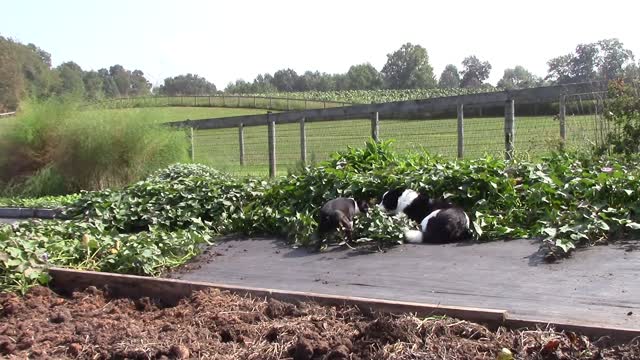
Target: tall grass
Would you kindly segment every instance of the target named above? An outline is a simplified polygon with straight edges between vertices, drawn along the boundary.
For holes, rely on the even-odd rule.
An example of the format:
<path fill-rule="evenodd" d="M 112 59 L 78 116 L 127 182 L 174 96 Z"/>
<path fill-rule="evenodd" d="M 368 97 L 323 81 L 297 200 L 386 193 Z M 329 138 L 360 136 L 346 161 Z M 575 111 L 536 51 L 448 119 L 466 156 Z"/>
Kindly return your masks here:
<path fill-rule="evenodd" d="M 34 196 L 62 194 L 82 190 L 92 190 L 119 187 L 142 178 L 155 170 L 176 162 L 188 162 L 188 143 L 184 132 L 170 129 L 158 124 L 153 112 L 146 111 L 121 113 L 109 111 L 79 111 L 76 102 L 68 99 L 50 99 L 42 102 L 30 101 L 22 105 L 20 113 L 0 135 L 0 184 L 4 184 L 0 193 L 7 195 Z"/>

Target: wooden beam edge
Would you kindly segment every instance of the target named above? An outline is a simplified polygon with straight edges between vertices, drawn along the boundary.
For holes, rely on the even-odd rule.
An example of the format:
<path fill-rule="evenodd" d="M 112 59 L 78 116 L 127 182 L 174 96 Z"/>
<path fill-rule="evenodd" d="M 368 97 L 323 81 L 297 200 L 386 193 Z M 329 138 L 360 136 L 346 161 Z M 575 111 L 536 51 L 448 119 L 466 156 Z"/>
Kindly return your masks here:
<path fill-rule="evenodd" d="M 262 297 L 291 302 L 304 301 L 312 301 L 322 305 L 340 306 L 344 305 L 353 306 L 363 309 L 392 313 L 411 313 L 420 316 L 447 316 L 485 324 L 492 327 L 503 326 L 513 329 L 522 328 L 552 328 L 558 331 L 567 331 L 579 333 L 595 338 L 607 336 L 616 342 L 626 342 L 640 336 L 640 329 L 599 326 L 587 324 L 539 320 L 535 319 L 521 319 L 510 314 L 505 310 L 398 301 L 379 299 L 260 288 L 213 283 L 182 280 L 69 269 L 53 267 L 49 269 L 53 288 L 63 293 L 69 294 L 74 291 L 83 290 L 90 286 L 106 289 L 111 296 L 132 298 L 147 297 L 154 298 L 167 305 L 176 305 L 181 299 L 189 297 L 194 291 L 209 289 L 217 289 L 244 296 Z"/>

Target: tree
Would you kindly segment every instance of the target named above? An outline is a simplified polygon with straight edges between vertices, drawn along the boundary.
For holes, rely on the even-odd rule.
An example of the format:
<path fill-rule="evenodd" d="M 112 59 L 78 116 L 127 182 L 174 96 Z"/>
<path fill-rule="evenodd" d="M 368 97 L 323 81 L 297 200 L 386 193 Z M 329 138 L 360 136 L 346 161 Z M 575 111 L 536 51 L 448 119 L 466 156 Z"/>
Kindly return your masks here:
<path fill-rule="evenodd" d="M 443 88 L 460 88 L 460 76 L 458 70 L 456 66 L 452 64 L 447 64 L 441 75 L 439 80 L 438 87 Z"/>
<path fill-rule="evenodd" d="M 576 48 L 574 52 L 561 56 L 552 59 L 547 62 L 549 68 L 546 78 L 557 84 L 561 84 L 577 82 L 583 82 L 595 80 L 604 80 L 606 81 L 618 78 L 625 75 L 625 70 L 629 64 L 633 64 L 634 56 L 630 50 L 624 48 L 623 44 L 617 38 L 601 40 L 595 43 L 585 44 L 579 44 Z"/>
<path fill-rule="evenodd" d="M 234 94 L 246 94 L 253 93 L 253 88 L 252 84 L 245 81 L 241 79 L 237 79 L 235 83 L 230 82 L 225 89 L 224 92 Z"/>
<path fill-rule="evenodd" d="M 264 75 L 260 74 L 254 79 L 252 86 L 253 87 L 252 92 L 257 93 L 269 93 L 277 91 L 276 87 L 273 83 L 273 75 L 266 73 Z"/>
<path fill-rule="evenodd" d="M 130 74 L 129 72 L 125 70 L 123 66 L 119 65 L 110 66 L 109 73 L 116 85 L 120 96 L 125 97 L 129 95 L 129 91 L 131 87 Z"/>
<path fill-rule="evenodd" d="M 89 71 L 84 73 L 83 79 L 85 90 L 86 97 L 90 100 L 99 100 L 105 97 L 103 79 L 98 72 L 94 71 Z"/>
<path fill-rule="evenodd" d="M 103 68 L 98 70 L 98 74 L 102 80 L 103 86 L 103 92 L 107 98 L 117 98 L 121 96 L 120 92 L 117 85 L 115 81 L 108 70 Z"/>
<path fill-rule="evenodd" d="M 606 39 L 602 40 L 597 43 L 600 49 L 600 56 L 598 66 L 598 70 L 600 77 L 606 80 L 612 80 L 624 75 L 625 69 L 625 65 L 633 64 L 634 56 L 631 50 L 625 49 L 623 45 L 619 40 L 614 38 L 615 39 Z"/>
<path fill-rule="evenodd" d="M 163 85 L 160 86 L 159 93 L 170 96 L 183 95 L 206 95 L 214 93 L 217 91 L 216 86 L 212 83 L 209 82 L 204 78 L 194 74 L 189 74 L 166 78 Z"/>
<path fill-rule="evenodd" d="M 461 83 L 461 87 L 470 87 L 474 88 L 482 86 L 484 81 L 488 78 L 492 67 L 488 61 L 481 62 L 476 56 L 472 55 L 464 59 L 462 63 L 463 67 L 462 74 L 463 75 Z"/>
<path fill-rule="evenodd" d="M 630 63 L 625 67 L 624 72 L 624 77 L 627 78 L 631 79 L 640 80 L 640 64 L 636 65 L 635 63 Z"/>
<path fill-rule="evenodd" d="M 82 97 L 85 95 L 85 88 L 83 78 L 84 73 L 80 66 L 71 61 L 60 64 L 56 69 L 57 72 L 61 81 L 57 90 L 58 94 L 74 94 L 75 96 Z"/>
<path fill-rule="evenodd" d="M 279 90 L 277 91 L 290 92 L 295 91 L 296 87 L 296 84 L 298 80 L 298 75 L 294 70 L 290 69 L 282 69 L 284 70 L 279 70 L 274 73 L 273 78 L 273 85 Z"/>
<path fill-rule="evenodd" d="M 51 54 L 38 47 L 34 44 L 30 42 L 27 46 L 28 48 L 38 55 L 38 56 L 46 66 L 50 68 L 52 64 L 51 61 Z"/>
<path fill-rule="evenodd" d="M 572 76 L 573 78 L 571 67 L 570 65 L 572 61 L 572 54 L 562 56 L 558 57 L 552 59 L 547 62 L 548 68 L 548 73 L 545 79 L 547 79 L 558 84 L 563 84 L 572 82 Z"/>
<path fill-rule="evenodd" d="M 426 49 L 419 45 L 414 45 L 410 43 L 405 43 L 399 50 L 387 55 L 387 61 L 381 72 L 387 87 L 394 89 L 427 88 L 432 88 L 436 86 L 436 82 Z"/>
<path fill-rule="evenodd" d="M 143 72 L 140 70 L 134 70 L 130 76 L 130 85 L 131 83 L 130 94 L 132 96 L 146 96 L 150 94 L 151 84 L 145 77 Z"/>
<path fill-rule="evenodd" d="M 534 87 L 540 85 L 541 80 L 523 67 L 518 65 L 514 68 L 505 69 L 502 79 L 498 82 L 497 87 L 504 89 L 521 89 Z"/>
<path fill-rule="evenodd" d="M 4 38 L 0 37 L 0 112 L 12 111 L 17 109 L 20 99 L 24 91 L 24 83 L 19 64 L 12 49 L 10 42 L 4 40 Z"/>
<path fill-rule="evenodd" d="M 346 74 L 349 89 L 358 90 L 371 90 L 380 89 L 382 86 L 382 79 L 380 73 L 369 63 L 362 64 L 351 66 Z"/>

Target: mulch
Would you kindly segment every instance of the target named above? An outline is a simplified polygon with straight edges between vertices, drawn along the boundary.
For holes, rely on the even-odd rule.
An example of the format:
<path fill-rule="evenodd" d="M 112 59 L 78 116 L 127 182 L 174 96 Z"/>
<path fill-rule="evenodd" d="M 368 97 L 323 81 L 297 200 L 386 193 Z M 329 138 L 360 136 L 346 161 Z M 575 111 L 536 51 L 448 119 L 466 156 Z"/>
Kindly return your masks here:
<path fill-rule="evenodd" d="M 196 358 L 219 359 L 399 359 L 510 359 L 509 352 L 517 359 L 640 359 L 640 341 L 636 340 L 624 345 L 614 345 L 608 338 L 592 339 L 577 334 L 534 329 L 517 331 L 501 328 L 493 331 L 482 325 L 450 318 L 419 318 L 408 315 L 397 316 L 362 311 L 356 308 L 322 306 L 312 303 L 287 303 L 259 298 L 243 297 L 213 289 L 197 292 L 174 307 L 163 307 L 148 298 L 134 300 L 112 298 L 102 291 L 92 287 L 68 297 L 61 296 L 44 287 L 35 287 L 24 296 L 13 294 L 0 294 L 0 355 L 5 358 L 104 359 L 177 359 Z"/>

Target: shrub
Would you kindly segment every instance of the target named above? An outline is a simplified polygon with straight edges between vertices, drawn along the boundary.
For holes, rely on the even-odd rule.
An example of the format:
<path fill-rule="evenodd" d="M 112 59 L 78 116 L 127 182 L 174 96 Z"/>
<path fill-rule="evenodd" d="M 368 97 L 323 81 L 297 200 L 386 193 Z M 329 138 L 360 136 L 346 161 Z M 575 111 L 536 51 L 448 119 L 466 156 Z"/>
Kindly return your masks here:
<path fill-rule="evenodd" d="M 604 114 L 606 121 L 610 124 L 610 128 L 607 134 L 607 144 L 601 149 L 601 153 L 607 150 L 614 153 L 625 154 L 637 154 L 640 150 L 640 97 L 638 94 L 637 84 L 631 83 L 626 83 L 622 80 L 613 81 L 609 84 L 608 95 Z"/>
<path fill-rule="evenodd" d="M 53 195 L 84 190 L 94 190 L 120 187 L 140 179 L 155 170 L 176 162 L 188 162 L 188 143 L 183 133 L 154 123 L 153 112 L 78 111 L 73 100 L 51 99 L 46 101 L 25 103 L 18 117 L 12 120 L 14 125 L 1 134 L 0 149 L 0 181 L 5 182 L 5 195 L 23 195 L 28 196 Z"/>

